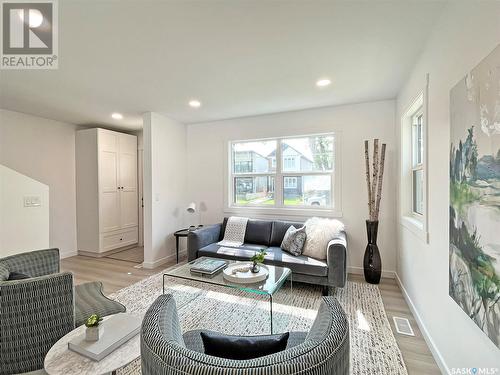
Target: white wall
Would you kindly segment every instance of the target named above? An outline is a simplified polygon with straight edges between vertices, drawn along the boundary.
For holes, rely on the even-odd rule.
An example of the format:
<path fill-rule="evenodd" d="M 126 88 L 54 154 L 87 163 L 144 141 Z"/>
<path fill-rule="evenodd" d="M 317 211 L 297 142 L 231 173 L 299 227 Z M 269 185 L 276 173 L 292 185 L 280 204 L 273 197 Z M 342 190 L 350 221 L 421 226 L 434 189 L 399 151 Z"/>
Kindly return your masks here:
<path fill-rule="evenodd" d="M 0 258 L 29 250 L 43 249 L 49 247 L 49 187 L 41 183 L 4 166 L 0 164 Z M 24 197 L 36 197 L 40 199 L 40 206 L 25 207 Z"/>
<path fill-rule="evenodd" d="M 149 112 L 143 116 L 144 128 L 143 132 L 144 154 L 144 261 L 143 266 L 147 268 L 153 268 L 175 258 L 175 243 L 173 232 L 183 228 L 186 205 L 186 129 L 184 125 L 158 114 Z"/>
<path fill-rule="evenodd" d="M 62 256 L 76 255 L 76 200 L 75 177 L 75 125 L 68 124 L 11 111 L 0 110 L 0 163 L 29 177 L 48 185 L 50 190 L 50 217 L 49 242 L 50 246 L 59 248 Z"/>
<path fill-rule="evenodd" d="M 203 224 L 220 222 L 224 215 L 224 199 L 223 194 L 225 181 L 224 160 L 227 141 L 290 135 L 297 135 L 335 131 L 341 135 L 342 171 L 342 221 L 346 224 L 349 240 L 348 254 L 351 271 L 360 272 L 362 267 L 362 260 L 366 244 L 365 220 L 367 216 L 367 198 L 364 168 L 364 139 L 378 138 L 387 143 L 387 154 L 380 222 L 379 246 L 382 255 L 383 271 L 392 274 L 396 269 L 395 256 L 396 241 L 394 236 L 395 226 L 396 185 L 395 162 L 395 138 L 394 134 L 395 102 L 390 100 L 377 102 L 335 107 L 331 107 L 219 121 L 188 126 L 188 185 L 189 199 L 206 208 L 206 212 L 202 212 Z"/>
<path fill-rule="evenodd" d="M 456 368 L 500 367 L 500 351 L 448 295 L 448 213 L 449 185 L 448 174 L 449 152 L 449 90 L 500 43 L 500 2 L 484 2 L 450 2 L 437 24 L 429 41 L 412 73 L 397 99 L 397 123 L 412 100 L 424 86 L 426 73 L 430 74 L 429 95 L 428 142 L 429 214 L 429 245 L 402 226 L 398 226 L 399 238 L 398 268 L 397 273 L 407 294 L 424 326 L 423 331 L 427 333 L 429 341 L 443 372 Z"/>
<path fill-rule="evenodd" d="M 143 197 L 143 186 L 144 176 L 143 172 L 144 166 L 144 158 L 143 131 L 141 130 L 134 133 L 137 137 L 137 145 L 138 149 L 137 158 L 138 184 L 138 206 L 139 216 L 138 229 L 139 233 L 138 240 L 138 245 L 143 247 L 144 243 L 144 211 L 142 199 Z"/>

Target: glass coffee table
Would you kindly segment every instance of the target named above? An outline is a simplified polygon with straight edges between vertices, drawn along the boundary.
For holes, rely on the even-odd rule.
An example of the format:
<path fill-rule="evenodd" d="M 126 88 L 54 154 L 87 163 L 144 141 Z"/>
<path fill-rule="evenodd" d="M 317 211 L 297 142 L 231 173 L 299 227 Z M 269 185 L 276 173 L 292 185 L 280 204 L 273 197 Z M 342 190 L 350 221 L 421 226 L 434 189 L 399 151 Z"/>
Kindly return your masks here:
<path fill-rule="evenodd" d="M 223 276 L 222 270 L 212 276 L 197 273 L 193 273 L 189 270 L 195 262 L 205 259 L 217 259 L 208 257 L 201 257 L 197 259 L 180 266 L 164 272 L 163 277 L 163 295 L 165 292 L 165 277 L 172 277 L 227 287 L 255 294 L 264 295 L 269 296 L 270 306 L 270 319 L 271 335 L 273 332 L 273 296 L 284 284 L 288 278 L 290 281 L 290 288 L 293 289 L 292 280 L 292 273 L 289 268 L 265 264 L 269 272 L 267 279 L 258 283 L 250 284 L 243 284 L 227 281 Z M 223 259 L 228 265 L 239 261 Z"/>

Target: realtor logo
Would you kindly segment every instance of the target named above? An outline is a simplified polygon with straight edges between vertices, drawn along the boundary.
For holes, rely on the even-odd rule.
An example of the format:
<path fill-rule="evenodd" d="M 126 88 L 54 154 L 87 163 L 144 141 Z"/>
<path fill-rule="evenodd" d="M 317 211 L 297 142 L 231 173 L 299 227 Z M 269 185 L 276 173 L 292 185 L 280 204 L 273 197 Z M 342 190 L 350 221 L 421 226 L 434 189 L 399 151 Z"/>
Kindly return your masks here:
<path fill-rule="evenodd" d="M 57 69 L 58 65 L 57 5 L 56 0 L 39 1 L 35 0 L 2 0 L 1 5 L 1 12 L 2 28 L 0 64 L 1 69 Z"/>

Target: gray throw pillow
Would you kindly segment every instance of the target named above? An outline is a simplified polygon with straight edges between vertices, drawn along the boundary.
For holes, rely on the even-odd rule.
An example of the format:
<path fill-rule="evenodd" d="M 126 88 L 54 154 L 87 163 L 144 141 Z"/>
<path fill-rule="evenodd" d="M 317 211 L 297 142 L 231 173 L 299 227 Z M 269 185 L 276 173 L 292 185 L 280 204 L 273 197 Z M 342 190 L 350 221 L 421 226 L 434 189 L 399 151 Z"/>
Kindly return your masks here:
<path fill-rule="evenodd" d="M 306 227 L 304 226 L 298 229 L 292 226 L 290 226 L 285 234 L 285 235 L 281 244 L 281 248 L 295 256 L 301 255 L 307 237 L 306 232 Z"/>

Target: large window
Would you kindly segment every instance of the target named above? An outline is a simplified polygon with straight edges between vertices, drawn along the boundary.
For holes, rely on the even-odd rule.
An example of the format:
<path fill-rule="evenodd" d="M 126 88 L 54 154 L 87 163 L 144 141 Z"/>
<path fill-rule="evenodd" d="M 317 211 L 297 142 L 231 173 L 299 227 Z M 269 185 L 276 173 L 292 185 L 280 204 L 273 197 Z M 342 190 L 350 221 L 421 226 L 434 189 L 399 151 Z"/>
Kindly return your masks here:
<path fill-rule="evenodd" d="M 334 135 L 330 134 L 259 140 L 230 142 L 229 202 L 232 207 L 302 208 L 332 209 L 334 205 Z"/>

